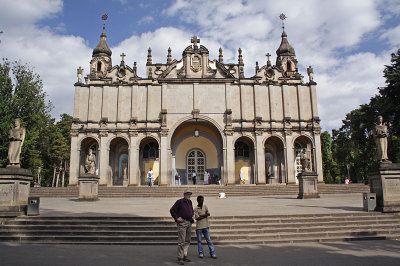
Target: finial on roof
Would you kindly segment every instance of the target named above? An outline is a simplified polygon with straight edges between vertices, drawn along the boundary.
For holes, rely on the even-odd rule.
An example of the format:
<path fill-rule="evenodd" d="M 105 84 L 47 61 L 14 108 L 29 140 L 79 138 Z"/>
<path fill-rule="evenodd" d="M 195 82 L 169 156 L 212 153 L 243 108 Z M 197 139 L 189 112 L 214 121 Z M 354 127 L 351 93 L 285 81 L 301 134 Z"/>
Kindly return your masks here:
<path fill-rule="evenodd" d="M 222 48 L 219 48 L 219 63 L 221 63 L 222 65 L 223 61 L 223 56 L 222 52 L 223 52 Z"/>
<path fill-rule="evenodd" d="M 239 55 L 238 56 L 238 64 L 240 65 L 244 65 L 243 62 L 242 50 L 240 47 L 238 50 Z"/>
<path fill-rule="evenodd" d="M 256 75 L 259 70 L 259 66 L 258 61 L 256 61 L 256 65 L 255 69 Z"/>
<path fill-rule="evenodd" d="M 282 27 L 284 31 L 284 20 L 287 18 L 285 14 L 283 13 L 281 13 L 279 17 L 280 18 L 282 22 Z"/>
<path fill-rule="evenodd" d="M 151 51 L 152 51 L 150 47 L 149 46 L 147 60 L 147 65 L 151 65 L 152 63 L 152 58 Z"/>
<path fill-rule="evenodd" d="M 172 60 L 171 53 L 171 49 L 169 46 L 168 51 L 167 60 L 167 64 L 171 64 Z"/>

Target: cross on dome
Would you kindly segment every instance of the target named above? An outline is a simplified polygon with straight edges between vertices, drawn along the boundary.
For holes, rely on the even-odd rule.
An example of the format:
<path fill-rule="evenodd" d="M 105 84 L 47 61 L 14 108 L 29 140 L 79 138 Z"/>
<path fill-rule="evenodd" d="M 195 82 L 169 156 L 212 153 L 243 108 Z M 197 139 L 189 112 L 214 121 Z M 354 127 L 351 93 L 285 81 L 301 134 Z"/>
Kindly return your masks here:
<path fill-rule="evenodd" d="M 124 61 L 124 57 L 127 56 L 123 53 L 120 55 L 122 59 L 120 60 Z"/>
<path fill-rule="evenodd" d="M 197 49 L 197 44 L 200 43 L 200 39 L 197 38 L 197 36 L 193 36 L 191 39 L 191 43 L 193 43 L 194 50 L 195 49 Z"/>

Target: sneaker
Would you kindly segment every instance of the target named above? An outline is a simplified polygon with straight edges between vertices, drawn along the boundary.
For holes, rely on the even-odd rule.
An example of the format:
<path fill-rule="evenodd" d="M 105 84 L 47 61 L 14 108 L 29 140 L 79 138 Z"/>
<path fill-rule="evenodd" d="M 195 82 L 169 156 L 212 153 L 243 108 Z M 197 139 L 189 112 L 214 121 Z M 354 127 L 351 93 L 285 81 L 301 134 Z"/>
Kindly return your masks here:
<path fill-rule="evenodd" d="M 191 262 L 191 260 L 186 257 L 184 257 L 183 260 L 185 262 Z"/>
<path fill-rule="evenodd" d="M 180 265 L 184 265 L 184 263 L 182 259 L 179 259 L 177 263 Z"/>
<path fill-rule="evenodd" d="M 199 254 L 199 258 L 203 259 L 204 258 L 204 254 Z"/>
<path fill-rule="evenodd" d="M 216 259 L 217 258 L 215 254 L 213 254 L 212 253 L 211 258 Z"/>

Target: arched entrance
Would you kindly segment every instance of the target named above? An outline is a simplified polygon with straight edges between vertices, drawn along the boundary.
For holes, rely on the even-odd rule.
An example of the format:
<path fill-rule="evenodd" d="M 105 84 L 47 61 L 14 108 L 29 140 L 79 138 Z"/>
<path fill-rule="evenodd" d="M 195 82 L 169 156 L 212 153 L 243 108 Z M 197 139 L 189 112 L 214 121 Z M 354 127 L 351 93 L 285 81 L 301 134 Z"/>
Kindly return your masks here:
<path fill-rule="evenodd" d="M 109 173 L 108 178 L 109 178 L 108 182 L 110 185 L 119 186 L 126 185 L 128 184 L 129 170 L 129 160 L 128 156 L 129 152 L 129 146 L 127 141 L 124 138 L 118 137 L 111 141 L 110 145 L 109 162 L 109 167 L 108 171 Z"/>
<path fill-rule="evenodd" d="M 98 175 L 99 173 L 99 146 L 97 140 L 91 137 L 87 137 L 81 141 L 80 156 L 80 160 L 79 175 L 88 174 L 93 174 Z M 91 162 L 94 157 L 94 161 L 93 172 L 91 169 L 89 170 L 88 164 L 86 161 L 90 150 L 92 154 L 91 158 Z M 85 164 L 87 165 L 85 168 Z"/>
<path fill-rule="evenodd" d="M 254 146 L 252 140 L 247 137 L 241 137 L 235 141 L 235 184 L 254 184 Z"/>
<path fill-rule="evenodd" d="M 284 146 L 282 140 L 277 137 L 273 136 L 269 137 L 265 143 L 265 163 L 266 183 L 269 184 L 281 183 L 285 183 L 285 169 L 284 150 Z"/>
<path fill-rule="evenodd" d="M 180 183 L 183 185 L 190 185 L 194 184 L 193 179 L 193 173 L 196 173 L 196 185 L 202 185 L 206 183 L 215 184 L 221 179 L 222 153 L 222 148 L 223 144 L 221 135 L 216 127 L 211 122 L 199 119 L 197 120 L 189 120 L 179 125 L 174 132 L 171 138 L 172 164 L 172 180 L 171 184 L 175 184 L 175 176 L 180 175 Z M 203 181 L 206 177 L 206 182 Z"/>
<path fill-rule="evenodd" d="M 147 137 L 141 141 L 140 146 L 139 156 L 140 174 L 140 181 L 141 185 L 148 185 L 148 179 L 147 174 L 152 168 L 154 176 L 153 184 L 158 185 L 159 183 L 159 145 L 156 139 L 151 137 Z"/>
<path fill-rule="evenodd" d="M 308 137 L 304 136 L 299 136 L 301 137 L 296 138 L 294 144 L 294 149 L 295 161 L 294 159 L 295 167 L 295 179 L 296 185 L 298 182 L 297 175 L 302 172 L 301 159 L 300 160 L 301 153 L 304 149 L 310 159 L 311 157 L 310 164 L 312 171 L 315 171 L 315 167 L 314 150 L 313 145 L 311 141 Z"/>

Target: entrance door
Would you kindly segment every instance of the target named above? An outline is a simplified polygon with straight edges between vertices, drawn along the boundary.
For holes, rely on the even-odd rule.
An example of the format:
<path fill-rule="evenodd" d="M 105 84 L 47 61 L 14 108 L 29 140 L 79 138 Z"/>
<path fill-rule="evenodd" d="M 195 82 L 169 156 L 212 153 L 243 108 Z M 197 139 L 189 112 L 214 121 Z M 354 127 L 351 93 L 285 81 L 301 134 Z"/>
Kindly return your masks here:
<path fill-rule="evenodd" d="M 187 176 L 188 184 L 194 184 L 193 179 L 193 173 L 196 173 L 196 184 L 203 184 L 204 182 L 204 172 L 206 168 L 205 156 L 203 152 L 202 151 L 198 149 L 194 149 L 189 152 L 187 156 Z"/>

